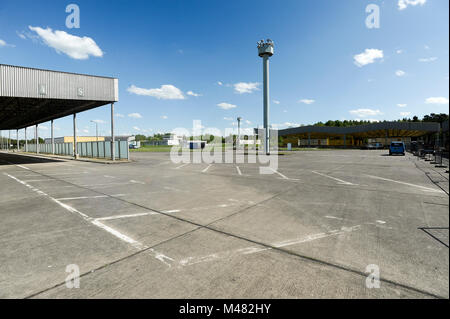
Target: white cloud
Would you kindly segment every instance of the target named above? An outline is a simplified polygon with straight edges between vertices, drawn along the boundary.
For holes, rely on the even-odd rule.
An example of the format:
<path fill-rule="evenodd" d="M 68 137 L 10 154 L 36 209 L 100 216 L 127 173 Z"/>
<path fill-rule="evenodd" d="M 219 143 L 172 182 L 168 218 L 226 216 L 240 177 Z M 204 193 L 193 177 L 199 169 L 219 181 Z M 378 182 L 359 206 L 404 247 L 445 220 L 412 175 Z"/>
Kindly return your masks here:
<path fill-rule="evenodd" d="M 39 27 L 28 26 L 30 30 L 36 32 L 46 45 L 55 49 L 59 53 L 63 53 L 74 59 L 84 60 L 89 58 L 89 56 L 100 57 L 104 54 L 93 39 L 89 37 L 80 37 L 69 34 L 64 31 L 57 30 L 53 31 L 51 28 L 43 29 Z"/>
<path fill-rule="evenodd" d="M 397 55 L 398 54 L 402 54 L 404 51 L 401 49 L 397 49 L 399 50 L 396 50 Z"/>
<path fill-rule="evenodd" d="M 315 103 L 315 100 L 313 99 L 302 99 L 297 102 L 300 103 L 301 103 L 309 105 Z"/>
<path fill-rule="evenodd" d="M 400 112 L 400 115 L 403 116 L 407 116 L 411 115 L 411 112 Z"/>
<path fill-rule="evenodd" d="M 141 129 L 139 127 L 135 126 L 133 126 L 133 129 L 136 131 L 141 131 Z"/>
<path fill-rule="evenodd" d="M 403 108 L 407 106 L 407 104 L 397 104 L 398 107 Z"/>
<path fill-rule="evenodd" d="M 293 127 L 298 127 L 302 125 L 298 123 L 284 122 L 286 123 L 277 123 L 271 124 L 271 127 L 274 129 L 279 129 Z"/>
<path fill-rule="evenodd" d="M 189 91 L 185 94 L 196 97 L 203 96 L 200 94 L 194 93 L 193 91 Z"/>
<path fill-rule="evenodd" d="M 161 119 L 168 119 L 168 116 L 167 115 L 163 115 L 162 114 Z"/>
<path fill-rule="evenodd" d="M 220 86 L 222 86 L 224 84 L 220 81 L 219 81 L 216 83 Z"/>
<path fill-rule="evenodd" d="M 224 103 L 220 103 L 216 105 L 225 110 L 227 110 L 232 109 L 238 107 L 235 105 L 231 104 L 223 102 Z"/>
<path fill-rule="evenodd" d="M 124 118 L 124 115 L 119 113 L 116 113 L 115 116 L 119 118 Z"/>
<path fill-rule="evenodd" d="M 278 105 L 279 103 L 280 105 L 280 101 L 276 100 L 273 100 L 273 103 Z"/>
<path fill-rule="evenodd" d="M 181 100 L 185 98 L 181 90 L 176 87 L 172 85 L 162 85 L 161 88 L 149 89 L 139 88 L 133 85 L 126 90 L 130 93 L 138 95 L 146 96 L 150 96 L 154 97 L 158 99 L 171 100 Z"/>
<path fill-rule="evenodd" d="M 233 118 L 229 117 L 224 117 L 224 120 L 229 121 L 233 121 Z"/>
<path fill-rule="evenodd" d="M 127 117 L 138 119 L 142 118 L 142 115 L 138 113 L 131 113 L 127 115 L 129 116 Z"/>
<path fill-rule="evenodd" d="M 252 123 L 252 122 L 248 120 L 244 121 L 247 123 L 245 124 L 251 125 Z"/>
<path fill-rule="evenodd" d="M 105 124 L 106 122 L 102 120 L 92 120 L 92 122 L 94 122 L 98 124 Z"/>
<path fill-rule="evenodd" d="M 428 58 L 421 58 L 417 61 L 425 63 L 436 61 L 439 58 L 435 57 L 432 57 Z"/>
<path fill-rule="evenodd" d="M 360 117 L 364 117 L 382 115 L 383 113 L 379 110 L 377 110 L 360 108 L 360 109 L 351 110 L 349 111 L 352 115 Z"/>
<path fill-rule="evenodd" d="M 425 102 L 427 104 L 435 104 L 444 105 L 449 104 L 449 99 L 444 97 L 429 97 L 431 98 L 427 98 Z"/>
<path fill-rule="evenodd" d="M 7 41 L 2 40 L 1 38 L 0 41 L 0 47 L 15 47 L 15 45 L 9 44 L 5 42 Z"/>
<path fill-rule="evenodd" d="M 234 86 L 235 92 L 240 94 L 249 93 L 253 93 L 254 91 L 259 90 L 258 86 L 261 84 L 256 82 L 251 82 L 247 83 L 245 82 L 235 83 Z"/>
<path fill-rule="evenodd" d="M 21 32 L 16 31 L 16 33 L 20 38 L 25 40 L 26 38 L 25 34 Z"/>
<path fill-rule="evenodd" d="M 378 49 L 364 49 L 366 50 L 362 53 L 358 54 L 354 56 L 354 63 L 359 67 L 361 67 L 375 62 L 376 59 L 382 59 L 384 56 L 383 51 Z"/>
<path fill-rule="evenodd" d="M 50 129 L 46 126 L 42 125 L 38 125 L 38 129 L 47 131 L 48 130 Z"/>
<path fill-rule="evenodd" d="M 401 77 L 405 76 L 407 74 L 402 70 L 397 70 L 395 73 L 396 76 Z"/>
<path fill-rule="evenodd" d="M 399 10 L 403 10 L 407 8 L 409 5 L 414 6 L 419 5 L 423 6 L 426 2 L 428 0 L 398 0 L 398 6 Z"/>
<path fill-rule="evenodd" d="M 90 133 L 89 132 L 89 130 L 87 129 L 83 129 L 82 132 L 86 134 Z"/>

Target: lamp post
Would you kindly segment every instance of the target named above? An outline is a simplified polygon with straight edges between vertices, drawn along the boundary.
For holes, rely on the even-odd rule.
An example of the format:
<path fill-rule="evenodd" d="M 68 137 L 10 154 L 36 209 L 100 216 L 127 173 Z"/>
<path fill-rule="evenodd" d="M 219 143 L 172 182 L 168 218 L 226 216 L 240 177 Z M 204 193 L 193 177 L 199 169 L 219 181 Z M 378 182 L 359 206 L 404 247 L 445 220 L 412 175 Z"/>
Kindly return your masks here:
<path fill-rule="evenodd" d="M 237 145 L 239 148 L 240 144 L 240 124 L 242 120 L 242 118 L 240 117 L 237 118 L 238 124 L 238 140 Z"/>
<path fill-rule="evenodd" d="M 264 90 L 263 88 L 264 99 L 263 103 L 264 107 L 264 124 L 265 136 L 264 147 L 267 155 L 271 154 L 270 153 L 270 137 L 269 114 L 269 59 L 274 53 L 274 45 L 273 40 L 267 39 L 265 43 L 263 39 L 257 43 L 258 51 L 258 55 L 263 58 L 263 74 Z"/>

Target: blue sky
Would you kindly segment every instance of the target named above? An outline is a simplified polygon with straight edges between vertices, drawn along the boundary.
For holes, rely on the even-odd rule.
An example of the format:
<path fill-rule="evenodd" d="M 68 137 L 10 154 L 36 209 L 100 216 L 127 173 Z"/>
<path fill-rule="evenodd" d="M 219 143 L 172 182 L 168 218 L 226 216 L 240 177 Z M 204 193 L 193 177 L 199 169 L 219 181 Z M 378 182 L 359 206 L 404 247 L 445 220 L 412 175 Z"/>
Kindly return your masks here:
<path fill-rule="evenodd" d="M 150 134 L 170 131 L 177 127 L 192 128 L 192 120 L 201 120 L 204 127 L 231 128 L 238 116 L 243 117 L 247 128 L 262 125 L 262 60 L 257 56 L 256 41 L 270 37 L 275 43 L 275 55 L 270 59 L 271 93 L 270 121 L 275 128 L 339 119 L 391 120 L 440 112 L 448 113 L 449 81 L 449 0 L 341 0 L 219 1 L 214 0 L 154 1 L 40 1 L 0 0 L 0 63 L 99 75 L 119 77 L 119 101 L 116 105 L 116 134 Z M 95 125 L 89 120 L 99 120 L 101 134 L 110 134 L 109 106 L 78 114 L 79 135 L 95 135 Z M 66 28 L 66 5 L 76 3 L 80 9 L 80 28 Z M 367 28 L 365 22 L 367 15 L 365 7 L 374 3 L 380 7 L 380 28 Z M 69 117 L 56 120 L 57 135 L 71 135 L 72 123 Z M 43 123 L 40 135 L 49 136 L 49 123 Z"/>

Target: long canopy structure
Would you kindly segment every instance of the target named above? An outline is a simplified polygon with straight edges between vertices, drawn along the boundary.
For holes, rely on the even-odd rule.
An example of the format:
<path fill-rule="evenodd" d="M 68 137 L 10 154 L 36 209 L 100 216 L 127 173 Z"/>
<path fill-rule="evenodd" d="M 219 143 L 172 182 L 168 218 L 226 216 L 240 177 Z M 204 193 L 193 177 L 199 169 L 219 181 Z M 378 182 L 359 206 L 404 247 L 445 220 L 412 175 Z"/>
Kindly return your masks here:
<path fill-rule="evenodd" d="M 118 79 L 112 78 L 53 71 L 6 65 L 0 64 L 0 130 L 19 129 L 84 111 L 97 107 L 113 103 L 118 101 Z"/>
<path fill-rule="evenodd" d="M 318 126 L 304 126 L 284 129 L 278 131 L 278 136 L 284 137 L 286 141 L 294 143 L 299 139 L 317 139 L 336 138 L 344 140 L 342 145 L 349 145 L 351 140 L 357 140 L 361 144 L 364 139 L 373 138 L 381 138 L 385 139 L 394 138 L 413 138 L 423 136 L 440 132 L 440 124 L 433 122 L 379 122 L 369 124 L 344 127 Z"/>
<path fill-rule="evenodd" d="M 101 106 L 111 104 L 111 150 L 115 150 L 114 143 L 114 103 L 118 101 L 118 78 L 87 75 L 0 64 L 0 130 L 16 130 L 17 134 L 19 129 L 25 129 L 26 137 L 26 127 L 35 126 L 36 141 L 38 141 L 37 134 L 37 125 L 44 122 L 51 121 L 52 125 L 52 142 L 53 140 L 53 120 L 73 114 L 73 128 L 74 134 L 73 155 L 77 158 L 76 119 L 77 113 Z M 115 160 L 115 151 L 111 151 L 111 158 Z M 39 153 L 39 142 L 35 148 Z M 27 143 L 24 148 L 27 152 Z"/>

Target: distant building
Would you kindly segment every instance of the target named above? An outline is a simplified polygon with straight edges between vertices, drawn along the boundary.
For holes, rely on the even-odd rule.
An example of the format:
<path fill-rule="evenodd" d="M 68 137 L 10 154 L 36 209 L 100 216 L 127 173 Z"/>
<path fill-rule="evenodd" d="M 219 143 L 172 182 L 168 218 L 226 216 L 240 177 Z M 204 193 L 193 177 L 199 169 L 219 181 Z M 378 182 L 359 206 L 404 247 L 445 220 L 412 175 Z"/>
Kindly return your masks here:
<path fill-rule="evenodd" d="M 162 145 L 173 146 L 177 146 L 181 144 L 183 140 L 183 137 L 181 136 L 175 135 L 177 134 L 168 133 L 163 136 L 163 140 L 161 144 Z"/>
<path fill-rule="evenodd" d="M 99 135 L 98 140 L 96 136 L 77 136 L 77 142 L 94 142 L 98 141 L 101 142 L 105 141 L 105 137 L 100 136 Z M 60 137 L 54 138 L 54 142 L 57 143 L 73 143 L 74 141 L 74 137 L 72 136 L 63 136 L 65 137 Z M 44 140 L 45 144 L 51 144 L 52 142 L 51 138 L 47 138 Z"/>

